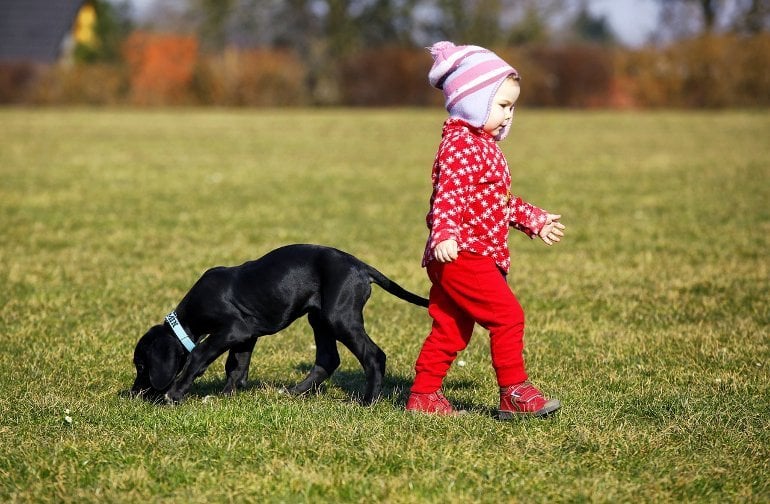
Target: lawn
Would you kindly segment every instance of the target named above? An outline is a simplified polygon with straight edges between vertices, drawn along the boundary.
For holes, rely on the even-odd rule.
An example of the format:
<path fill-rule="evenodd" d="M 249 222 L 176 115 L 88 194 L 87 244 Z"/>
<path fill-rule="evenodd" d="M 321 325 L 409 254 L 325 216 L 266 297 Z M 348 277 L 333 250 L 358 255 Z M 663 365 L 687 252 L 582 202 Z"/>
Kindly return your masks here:
<path fill-rule="evenodd" d="M 359 404 L 364 378 L 356 360 L 343 348 L 341 367 L 321 394 L 295 399 L 280 392 L 303 377 L 313 362 L 312 334 L 304 320 L 257 343 L 248 387 L 235 397 L 222 397 L 224 360 L 215 362 L 179 407 L 157 406 L 126 396 L 134 376 L 131 353 L 138 338 L 171 310 L 202 272 L 211 266 L 240 264 L 285 243 L 305 242 L 331 245 L 353 253 L 414 292 L 426 295 L 430 284 L 420 266 L 432 163 L 443 117 L 439 110 L 90 110 L 0 109 L 0 502 L 546 502 L 770 501 L 770 116 L 765 112 L 593 112 L 519 111 L 510 137 L 502 144 L 512 168 L 514 193 L 563 217 L 568 237 L 552 249 L 512 232 L 513 267 L 508 279 L 528 315 L 526 359 L 533 382 L 563 402 L 559 414 L 547 420 L 502 422 L 492 417 L 498 399 L 485 331 L 479 329 L 445 381 L 445 395 L 471 414 L 453 419 L 404 413 L 413 364 L 431 322 L 425 310 L 396 299 L 376 287 L 366 310 L 367 331 L 389 356 L 384 396 L 371 408 Z"/>

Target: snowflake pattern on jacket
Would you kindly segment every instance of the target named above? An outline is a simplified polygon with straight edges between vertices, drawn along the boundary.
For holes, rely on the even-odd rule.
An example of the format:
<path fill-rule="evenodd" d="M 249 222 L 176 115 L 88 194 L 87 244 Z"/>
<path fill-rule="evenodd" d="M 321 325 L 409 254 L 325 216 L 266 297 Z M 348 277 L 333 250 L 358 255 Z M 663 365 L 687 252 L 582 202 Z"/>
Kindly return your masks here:
<path fill-rule="evenodd" d="M 433 250 L 438 243 L 448 239 L 455 239 L 460 251 L 466 251 L 491 257 L 502 271 L 507 273 L 510 267 L 510 255 L 507 242 L 509 226 L 522 231 L 533 239 L 545 224 L 547 212 L 512 195 L 510 191 L 511 176 L 507 162 L 494 137 L 480 128 L 476 128 L 457 118 L 449 118 L 444 124 L 441 142 L 432 168 L 432 181 L 433 189 L 426 221 L 430 231 L 422 263 L 425 267 L 433 258 Z"/>

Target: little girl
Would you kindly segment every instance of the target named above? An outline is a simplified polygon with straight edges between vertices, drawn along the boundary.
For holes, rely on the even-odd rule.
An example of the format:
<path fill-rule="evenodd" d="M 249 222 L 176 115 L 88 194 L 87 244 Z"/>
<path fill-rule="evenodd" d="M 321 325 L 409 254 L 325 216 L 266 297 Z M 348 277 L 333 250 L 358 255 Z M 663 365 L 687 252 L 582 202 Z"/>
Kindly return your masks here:
<path fill-rule="evenodd" d="M 507 162 L 497 143 L 508 135 L 520 89 L 518 72 L 492 52 L 479 46 L 456 46 L 450 42 L 438 42 L 430 48 L 434 63 L 429 73 L 430 84 L 444 92 L 449 117 L 443 125 L 442 139 L 432 169 L 433 191 L 426 220 L 430 232 L 423 259 L 431 283 L 429 313 L 433 320 L 432 329 L 423 345 L 415 366 L 416 376 L 405 408 L 410 411 L 448 415 L 456 412 L 441 392 L 442 382 L 457 354 L 468 345 L 475 322 L 489 330 L 492 362 L 500 389 L 499 418 L 509 419 L 516 415 L 545 416 L 561 408 L 558 399 L 549 400 L 528 381 L 523 356 L 524 312 L 506 281 L 510 260 L 507 242 L 509 227 L 513 227 L 533 238 L 538 235 L 548 246 L 561 240 L 565 226 L 559 222 L 561 216 L 544 211 L 512 195 L 510 189 L 511 178 Z"/>

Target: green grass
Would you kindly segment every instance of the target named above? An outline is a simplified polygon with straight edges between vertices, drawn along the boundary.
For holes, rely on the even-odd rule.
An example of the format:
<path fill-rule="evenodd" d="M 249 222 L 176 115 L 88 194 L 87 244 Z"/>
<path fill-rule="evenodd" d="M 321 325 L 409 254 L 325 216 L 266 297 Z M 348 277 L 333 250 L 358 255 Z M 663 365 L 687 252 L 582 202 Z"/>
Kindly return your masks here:
<path fill-rule="evenodd" d="M 176 111 L 3 109 L 0 120 L 0 502 L 505 502 L 584 501 L 601 502 L 722 501 L 765 502 L 770 501 L 770 274 L 770 118 L 766 112 L 682 113 L 595 113 L 523 111 L 503 146 L 512 167 L 514 193 L 563 216 L 569 234 L 553 249 L 513 233 L 511 284 L 528 314 L 526 361 L 533 381 L 564 404 L 561 413 L 546 421 L 498 422 L 490 416 L 497 399 L 486 334 L 479 330 L 444 383 L 447 396 L 472 414 L 452 419 L 409 415 L 402 412 L 414 361 L 431 323 L 426 312 L 375 289 L 366 311 L 368 331 L 389 356 L 384 398 L 371 408 L 358 405 L 364 378 L 352 355 L 342 350 L 343 364 L 322 395 L 298 399 L 280 394 L 281 387 L 299 381 L 313 361 L 312 336 L 304 321 L 256 345 L 249 388 L 232 398 L 216 394 L 224 384 L 222 359 L 197 381 L 188 400 L 178 407 L 159 407 L 125 397 L 133 379 L 132 350 L 139 335 L 169 312 L 206 267 L 242 263 L 284 243 L 303 242 L 327 244 L 352 252 L 417 293 L 428 294 L 428 280 L 420 267 L 431 165 L 443 117 L 442 111 L 372 110 L 270 111 L 188 110 Z"/>

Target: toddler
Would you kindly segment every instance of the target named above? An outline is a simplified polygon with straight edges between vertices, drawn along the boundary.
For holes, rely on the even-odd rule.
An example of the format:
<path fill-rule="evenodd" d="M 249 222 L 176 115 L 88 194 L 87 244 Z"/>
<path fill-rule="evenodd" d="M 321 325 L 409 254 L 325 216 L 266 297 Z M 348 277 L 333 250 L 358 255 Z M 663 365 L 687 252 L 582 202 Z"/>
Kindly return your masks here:
<path fill-rule="evenodd" d="M 507 242 L 509 226 L 551 245 L 561 240 L 565 226 L 559 222 L 560 216 L 538 208 L 511 194 L 509 166 L 497 143 L 508 135 L 520 90 L 518 72 L 491 51 L 477 46 L 456 46 L 450 42 L 438 42 L 430 48 L 434 63 L 429 73 L 430 84 L 444 92 L 449 117 L 443 125 L 442 139 L 432 169 L 433 190 L 426 220 L 430 231 L 423 259 L 431 283 L 429 313 L 433 321 L 431 331 L 423 345 L 415 365 L 416 376 L 405 408 L 410 411 L 449 415 L 456 412 L 441 391 L 442 382 L 457 354 L 468 345 L 475 322 L 489 330 L 492 361 L 500 391 L 499 417 L 505 419 L 518 415 L 545 416 L 561 408 L 558 399 L 549 400 L 528 381 L 523 355 L 524 312 L 506 281 L 510 260 Z"/>

